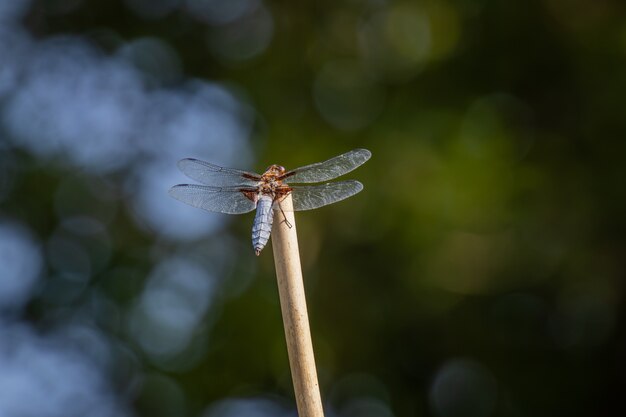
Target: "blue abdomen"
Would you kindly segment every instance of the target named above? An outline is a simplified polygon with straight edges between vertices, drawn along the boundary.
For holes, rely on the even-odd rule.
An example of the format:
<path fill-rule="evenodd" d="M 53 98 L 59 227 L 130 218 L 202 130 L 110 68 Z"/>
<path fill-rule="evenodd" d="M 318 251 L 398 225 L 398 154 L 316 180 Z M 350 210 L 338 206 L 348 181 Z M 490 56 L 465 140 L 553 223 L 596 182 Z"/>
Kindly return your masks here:
<path fill-rule="evenodd" d="M 271 232 L 273 219 L 273 212 L 272 208 L 273 204 L 273 199 L 269 196 L 261 196 L 257 204 L 256 213 L 252 229 L 252 242 L 256 255 L 258 256 L 269 240 Z"/>

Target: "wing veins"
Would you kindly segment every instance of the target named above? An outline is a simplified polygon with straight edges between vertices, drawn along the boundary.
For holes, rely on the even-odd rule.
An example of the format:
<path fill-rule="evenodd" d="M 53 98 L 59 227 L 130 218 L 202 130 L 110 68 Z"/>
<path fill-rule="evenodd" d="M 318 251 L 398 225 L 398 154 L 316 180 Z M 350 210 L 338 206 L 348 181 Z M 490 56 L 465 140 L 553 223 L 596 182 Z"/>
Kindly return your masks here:
<path fill-rule="evenodd" d="M 258 174 L 251 172 L 230 168 L 226 168 L 193 158 L 188 158 L 178 161 L 178 168 L 188 177 L 201 183 L 211 186 L 251 186 L 256 184 L 261 178 Z"/>
<path fill-rule="evenodd" d="M 280 178 L 289 183 L 313 183 L 331 180 L 347 173 L 355 169 L 367 161 L 371 156 L 371 152 L 365 149 L 356 149 L 324 161 L 297 168 L 286 173 Z"/>
<path fill-rule="evenodd" d="M 362 190 L 363 186 L 359 181 L 351 180 L 334 182 L 319 185 L 303 186 L 293 186 L 291 192 L 293 201 L 294 211 L 301 211 L 314 209 L 343 200 L 356 194 Z"/>
<path fill-rule="evenodd" d="M 245 193 L 254 193 L 258 190 L 252 187 L 242 187 L 232 186 L 222 187 L 188 184 L 180 184 L 170 188 L 169 193 L 172 197 L 189 205 L 209 211 L 230 214 L 240 214 L 250 212 L 256 208 L 256 202 L 247 197 Z"/>

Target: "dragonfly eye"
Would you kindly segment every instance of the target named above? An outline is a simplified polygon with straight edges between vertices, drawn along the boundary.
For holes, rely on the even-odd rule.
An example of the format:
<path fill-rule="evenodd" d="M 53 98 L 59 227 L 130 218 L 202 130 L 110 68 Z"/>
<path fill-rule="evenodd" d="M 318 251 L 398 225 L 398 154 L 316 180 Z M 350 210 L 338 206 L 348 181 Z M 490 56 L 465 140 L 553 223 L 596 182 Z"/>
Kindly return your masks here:
<path fill-rule="evenodd" d="M 278 165 L 275 164 L 268 167 L 267 171 L 276 175 L 280 175 L 284 173 L 285 172 L 285 168 L 279 165 Z"/>

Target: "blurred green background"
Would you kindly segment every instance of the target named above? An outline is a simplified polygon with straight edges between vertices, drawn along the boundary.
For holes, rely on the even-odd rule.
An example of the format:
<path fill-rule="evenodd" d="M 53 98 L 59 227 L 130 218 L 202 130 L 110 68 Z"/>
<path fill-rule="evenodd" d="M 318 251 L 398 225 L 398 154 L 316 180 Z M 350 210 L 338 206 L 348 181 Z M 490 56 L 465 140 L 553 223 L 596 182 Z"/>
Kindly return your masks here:
<path fill-rule="evenodd" d="M 191 181 L 175 170 L 178 158 L 191 157 L 258 172 L 274 162 L 290 168 L 323 160 L 357 147 L 372 150 L 372 160 L 347 176 L 364 182 L 366 190 L 345 202 L 296 215 L 316 359 L 327 416 L 360 417 L 616 416 L 625 414 L 626 344 L 624 323 L 626 130 L 626 3 L 615 0 L 359 0 L 300 2 L 257 0 L 0 0 L 0 416 L 143 416 L 255 417 L 296 415 L 270 248 L 256 258 L 250 244 L 251 216 L 213 215 L 184 205 L 166 195 L 170 185 Z"/>

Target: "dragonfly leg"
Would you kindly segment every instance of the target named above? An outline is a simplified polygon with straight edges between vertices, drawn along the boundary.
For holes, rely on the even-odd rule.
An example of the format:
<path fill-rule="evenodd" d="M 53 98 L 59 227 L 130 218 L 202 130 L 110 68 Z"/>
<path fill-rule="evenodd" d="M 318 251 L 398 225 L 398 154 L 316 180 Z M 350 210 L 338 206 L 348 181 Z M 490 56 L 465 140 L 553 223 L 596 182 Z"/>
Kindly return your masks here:
<path fill-rule="evenodd" d="M 281 212 L 283 216 L 283 220 L 289 229 L 293 228 L 292 227 L 292 224 L 288 221 L 280 203 L 280 200 L 278 200 L 278 205 Z"/>

